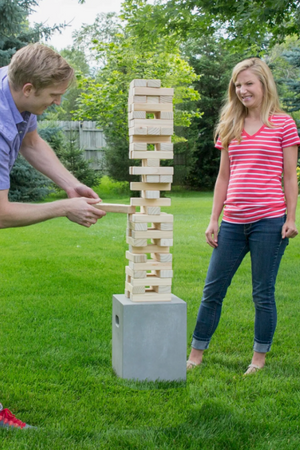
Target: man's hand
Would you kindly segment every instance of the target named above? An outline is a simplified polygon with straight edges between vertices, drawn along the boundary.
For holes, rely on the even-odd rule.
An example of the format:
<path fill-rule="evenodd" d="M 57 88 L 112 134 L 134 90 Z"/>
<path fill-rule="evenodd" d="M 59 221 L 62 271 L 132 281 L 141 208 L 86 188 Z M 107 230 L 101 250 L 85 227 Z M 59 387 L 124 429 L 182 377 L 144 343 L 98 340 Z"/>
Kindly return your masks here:
<path fill-rule="evenodd" d="M 92 205 L 99 202 L 99 199 L 97 195 L 97 199 L 81 197 L 80 198 L 76 197 L 66 200 L 67 204 L 67 209 L 66 216 L 69 220 L 85 227 L 89 227 L 97 222 L 97 220 L 101 218 L 106 215 L 105 211 L 96 208 Z"/>
<path fill-rule="evenodd" d="M 98 202 L 101 201 L 97 193 L 87 186 L 83 184 L 78 184 L 77 186 L 70 188 L 66 189 L 66 192 L 69 198 L 82 197 L 90 198 L 93 199 L 97 199 Z"/>

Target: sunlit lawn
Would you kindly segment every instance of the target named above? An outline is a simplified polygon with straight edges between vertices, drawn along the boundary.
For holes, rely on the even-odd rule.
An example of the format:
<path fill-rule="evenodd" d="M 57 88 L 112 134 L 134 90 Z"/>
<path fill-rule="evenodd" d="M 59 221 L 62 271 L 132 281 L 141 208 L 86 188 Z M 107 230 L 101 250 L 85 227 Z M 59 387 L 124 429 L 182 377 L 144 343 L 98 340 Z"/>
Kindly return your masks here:
<path fill-rule="evenodd" d="M 0 431 L 0 449 L 10 450 L 35 449 L 63 450 L 82 449 L 196 449 L 259 449 L 300 449 L 299 419 L 300 399 L 300 377 L 299 354 L 300 331 L 299 288 L 300 237 L 291 241 L 281 266 L 277 284 L 278 325 L 273 347 L 265 369 L 256 375 L 244 379 L 242 375 L 250 361 L 252 352 L 254 310 L 251 298 L 251 281 L 249 257 L 241 266 L 228 293 L 221 321 L 202 366 L 189 373 L 186 383 L 140 383 L 117 378 L 111 368 L 111 295 L 124 292 L 127 243 L 125 239 L 126 215 L 110 214 L 88 230 L 62 218 L 26 228 L 0 231 L 1 258 L 0 337 L 0 402 L 25 421 L 39 427 L 39 431 L 17 432 Z M 172 207 L 164 209 L 175 216 L 173 293 L 188 303 L 188 342 L 191 337 L 211 251 L 204 239 L 204 232 L 209 219 L 212 195 L 201 193 L 172 194 Z M 123 203 L 127 200 L 116 198 L 108 201 Z"/>

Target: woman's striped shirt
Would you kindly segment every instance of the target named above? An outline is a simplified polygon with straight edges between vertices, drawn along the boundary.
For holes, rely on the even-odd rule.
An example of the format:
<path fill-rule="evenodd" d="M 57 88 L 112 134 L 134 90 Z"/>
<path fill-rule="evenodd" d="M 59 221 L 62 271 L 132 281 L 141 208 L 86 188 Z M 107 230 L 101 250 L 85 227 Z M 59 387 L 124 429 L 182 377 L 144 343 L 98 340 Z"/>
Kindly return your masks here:
<path fill-rule="evenodd" d="M 286 211 L 286 204 L 282 186 L 283 162 L 283 148 L 300 145 L 300 141 L 294 120 L 286 114 L 272 115 L 269 120 L 274 124 L 274 129 L 263 125 L 252 137 L 243 130 L 240 144 L 235 140 L 231 140 L 228 150 L 230 162 L 230 176 L 226 199 L 224 205 L 223 220 L 232 223 L 252 223 L 264 218 L 276 218 L 284 215 Z M 219 139 L 215 145 L 220 151 L 223 147 Z"/>

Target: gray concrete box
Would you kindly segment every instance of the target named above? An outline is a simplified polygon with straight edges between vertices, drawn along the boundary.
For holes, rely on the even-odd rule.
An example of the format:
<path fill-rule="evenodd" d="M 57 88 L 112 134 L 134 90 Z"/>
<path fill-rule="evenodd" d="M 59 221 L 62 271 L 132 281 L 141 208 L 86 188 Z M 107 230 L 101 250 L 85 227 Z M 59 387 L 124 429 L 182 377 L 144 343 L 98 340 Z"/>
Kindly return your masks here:
<path fill-rule="evenodd" d="M 133 302 L 124 295 L 113 295 L 112 332 L 112 364 L 115 372 L 120 378 L 152 381 L 159 380 L 172 381 L 186 380 L 186 354 L 187 338 L 186 334 L 187 322 L 186 303 L 173 294 L 171 302 Z"/>

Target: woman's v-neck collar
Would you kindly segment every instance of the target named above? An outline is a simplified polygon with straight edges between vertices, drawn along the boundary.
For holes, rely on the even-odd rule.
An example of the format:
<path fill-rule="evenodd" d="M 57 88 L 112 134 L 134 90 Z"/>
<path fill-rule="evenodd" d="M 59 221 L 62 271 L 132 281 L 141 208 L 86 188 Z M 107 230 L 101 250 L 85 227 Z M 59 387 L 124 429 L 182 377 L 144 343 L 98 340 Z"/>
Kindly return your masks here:
<path fill-rule="evenodd" d="M 248 133 L 247 133 L 245 129 L 243 129 L 243 133 L 247 136 L 246 137 L 250 138 L 254 138 L 265 128 L 265 124 L 263 124 L 259 130 L 255 133 L 252 135 L 251 135 Z"/>

